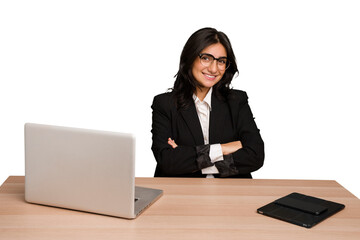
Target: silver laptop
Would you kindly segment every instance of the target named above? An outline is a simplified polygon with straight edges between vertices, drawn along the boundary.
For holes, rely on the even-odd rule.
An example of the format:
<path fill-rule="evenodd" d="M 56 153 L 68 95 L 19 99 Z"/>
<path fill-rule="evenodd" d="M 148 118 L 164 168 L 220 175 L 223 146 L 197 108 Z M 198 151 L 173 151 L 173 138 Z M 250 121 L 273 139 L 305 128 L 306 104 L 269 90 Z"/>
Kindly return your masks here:
<path fill-rule="evenodd" d="M 135 138 L 130 134 L 119 133 L 73 128 L 26 123 L 25 128 L 25 198 L 27 202 L 59 207 L 131 219 L 135 218 L 162 195 L 163 190 L 135 187 Z"/>

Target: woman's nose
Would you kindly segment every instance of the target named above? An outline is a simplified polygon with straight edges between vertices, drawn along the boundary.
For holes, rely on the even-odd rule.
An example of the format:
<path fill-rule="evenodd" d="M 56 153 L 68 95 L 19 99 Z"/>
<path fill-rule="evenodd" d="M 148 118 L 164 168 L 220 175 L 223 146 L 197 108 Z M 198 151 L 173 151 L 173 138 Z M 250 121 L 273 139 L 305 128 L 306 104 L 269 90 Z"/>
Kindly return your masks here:
<path fill-rule="evenodd" d="M 213 73 L 217 72 L 218 68 L 217 70 L 218 66 L 217 68 L 217 62 L 215 59 L 210 65 L 208 68 L 209 71 Z"/>

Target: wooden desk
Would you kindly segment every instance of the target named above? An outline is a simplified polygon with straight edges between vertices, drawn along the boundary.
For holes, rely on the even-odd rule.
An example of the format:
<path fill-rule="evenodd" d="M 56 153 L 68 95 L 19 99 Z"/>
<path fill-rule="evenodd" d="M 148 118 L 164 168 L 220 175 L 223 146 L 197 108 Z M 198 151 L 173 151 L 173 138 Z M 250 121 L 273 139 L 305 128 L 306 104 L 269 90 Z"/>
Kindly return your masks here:
<path fill-rule="evenodd" d="M 136 183 L 140 186 L 164 189 L 164 195 L 140 216 L 135 220 L 129 220 L 26 203 L 24 199 L 24 177 L 13 177 L 8 178 L 0 188 L 0 239 L 135 239 L 153 239 L 160 240 L 181 239 L 185 240 L 194 239 L 216 240 L 223 239 L 284 239 L 288 240 L 299 239 L 304 240 L 317 239 L 360 239 L 360 200 L 353 195 L 335 181 L 289 180 L 251 180 L 229 179 L 187 179 L 165 178 L 137 178 Z M 255 213 L 256 209 L 278 198 L 294 191 L 342 203 L 346 205 L 345 209 L 317 225 L 311 229 L 307 229 Z"/>

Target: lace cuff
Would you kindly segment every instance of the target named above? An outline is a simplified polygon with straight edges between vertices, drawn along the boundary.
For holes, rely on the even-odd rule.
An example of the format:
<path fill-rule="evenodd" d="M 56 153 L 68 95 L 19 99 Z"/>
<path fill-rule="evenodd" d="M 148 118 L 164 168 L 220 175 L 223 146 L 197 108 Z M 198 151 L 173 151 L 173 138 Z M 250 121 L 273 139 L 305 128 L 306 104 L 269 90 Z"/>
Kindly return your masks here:
<path fill-rule="evenodd" d="M 209 154 L 210 150 L 210 145 L 208 144 L 206 145 L 196 146 L 197 156 L 198 154 L 197 160 L 196 158 L 197 164 L 199 169 L 203 169 L 214 165 L 211 161 Z"/>
<path fill-rule="evenodd" d="M 238 174 L 238 170 L 236 169 L 232 155 L 233 154 L 228 154 L 230 155 L 223 155 L 224 159 L 225 160 L 216 162 L 215 165 L 219 171 L 220 175 L 220 177 L 227 177 L 232 176 Z"/>

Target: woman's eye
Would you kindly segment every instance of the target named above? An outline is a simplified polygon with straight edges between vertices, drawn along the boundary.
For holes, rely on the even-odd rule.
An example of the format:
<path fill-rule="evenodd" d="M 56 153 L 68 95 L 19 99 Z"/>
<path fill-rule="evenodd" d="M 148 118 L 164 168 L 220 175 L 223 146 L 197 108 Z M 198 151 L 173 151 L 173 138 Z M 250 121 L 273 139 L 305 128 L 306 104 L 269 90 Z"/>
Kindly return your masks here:
<path fill-rule="evenodd" d="M 221 64 L 225 64 L 224 65 L 228 62 L 227 61 L 226 59 L 219 59 L 219 63 Z"/>
<path fill-rule="evenodd" d="M 208 56 L 204 56 L 203 55 L 202 60 L 209 61 L 210 60 Z"/>

